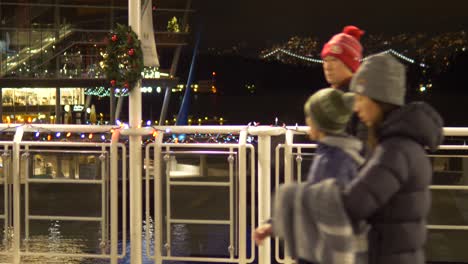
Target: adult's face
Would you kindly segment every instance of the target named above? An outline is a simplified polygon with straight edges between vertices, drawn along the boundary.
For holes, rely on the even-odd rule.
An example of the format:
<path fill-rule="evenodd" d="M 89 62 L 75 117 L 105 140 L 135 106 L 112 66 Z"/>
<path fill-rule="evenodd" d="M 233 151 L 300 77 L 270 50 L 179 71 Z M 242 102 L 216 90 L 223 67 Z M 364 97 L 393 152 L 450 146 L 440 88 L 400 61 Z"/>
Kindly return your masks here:
<path fill-rule="evenodd" d="M 331 56 L 328 56 L 323 59 L 323 68 L 326 81 L 334 88 L 338 88 L 347 81 L 351 79 L 353 73 L 342 61 L 335 57 Z"/>
<path fill-rule="evenodd" d="M 383 118 L 383 113 L 381 107 L 374 101 L 370 98 L 366 96 L 360 94 L 356 94 L 354 104 L 354 110 L 357 114 L 360 119 L 366 126 L 370 127 L 375 125 Z"/>

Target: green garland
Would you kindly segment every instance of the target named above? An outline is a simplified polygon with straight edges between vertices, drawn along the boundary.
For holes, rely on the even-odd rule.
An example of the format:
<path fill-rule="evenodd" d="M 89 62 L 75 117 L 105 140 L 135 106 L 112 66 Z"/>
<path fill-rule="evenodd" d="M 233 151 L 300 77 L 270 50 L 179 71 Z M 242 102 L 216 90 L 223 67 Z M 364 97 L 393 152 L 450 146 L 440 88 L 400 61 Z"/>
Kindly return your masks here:
<path fill-rule="evenodd" d="M 108 44 L 106 48 L 106 53 L 104 56 L 104 61 L 106 78 L 108 79 L 111 87 L 116 87 L 125 88 L 131 91 L 137 81 L 141 79 L 141 73 L 143 70 L 143 55 L 140 42 L 135 32 L 127 25 L 117 24 L 115 31 L 109 34 Z"/>

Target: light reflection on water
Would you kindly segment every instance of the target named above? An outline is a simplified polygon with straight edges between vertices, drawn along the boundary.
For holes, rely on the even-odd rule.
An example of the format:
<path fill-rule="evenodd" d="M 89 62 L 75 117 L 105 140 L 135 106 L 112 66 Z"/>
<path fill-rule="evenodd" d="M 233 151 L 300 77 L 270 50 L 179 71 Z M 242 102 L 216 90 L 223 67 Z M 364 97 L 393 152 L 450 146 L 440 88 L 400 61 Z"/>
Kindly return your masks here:
<path fill-rule="evenodd" d="M 91 253 L 99 254 L 101 252 L 100 243 L 100 231 L 93 236 L 93 228 L 81 228 L 72 232 L 73 236 L 69 235 L 71 225 L 64 221 L 49 221 L 47 227 L 47 234 L 31 235 L 28 241 L 24 241 L 22 245 L 22 251 L 49 253 L 66 253 L 70 254 Z M 206 226 L 202 228 L 197 225 L 175 224 L 172 227 L 171 252 L 173 256 L 201 256 L 203 253 L 209 256 L 224 257 L 228 257 L 227 250 L 229 238 L 229 230 L 224 226 Z M 32 256 L 23 256 L 20 262 L 25 264 L 40 263 L 55 263 L 78 264 L 98 264 L 111 263 L 106 259 L 93 259 L 75 258 Z M 146 247 L 145 230 L 148 229 L 150 241 L 149 251 L 152 256 L 154 243 L 152 239 L 154 235 L 154 228 L 153 221 L 151 218 L 148 224 L 143 221 L 143 264 L 153 264 L 153 260 L 146 257 Z M 121 264 L 130 264 L 130 242 L 127 240 L 125 251 L 126 251 L 126 257 L 118 262 Z M 11 258 L 0 255 L 0 263 L 11 263 Z M 172 261 L 171 264 L 184 264 L 187 262 L 176 261 Z M 119 240 L 119 251 L 121 251 L 123 241 Z M 32 233 L 40 233 L 40 230 L 32 230 Z"/>

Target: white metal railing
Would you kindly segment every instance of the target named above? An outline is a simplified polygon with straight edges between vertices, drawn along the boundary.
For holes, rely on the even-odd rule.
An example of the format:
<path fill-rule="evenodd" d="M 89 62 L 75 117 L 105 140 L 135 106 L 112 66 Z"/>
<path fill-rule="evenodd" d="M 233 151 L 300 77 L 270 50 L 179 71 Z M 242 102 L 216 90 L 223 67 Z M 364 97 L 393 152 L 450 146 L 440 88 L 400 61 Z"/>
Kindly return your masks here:
<path fill-rule="evenodd" d="M 57 125 L 8 125 L 0 124 L 0 132 L 15 132 L 11 141 L 0 142 L 3 147 L 2 158 L 3 172 L 0 176 L 0 183 L 4 184 L 4 213 L 0 215 L 0 220 L 4 220 L 5 238 L 8 242 L 4 252 L 0 254 L 11 256 L 15 264 L 20 262 L 22 256 L 42 256 L 96 258 L 106 259 L 115 264 L 119 258 L 125 257 L 127 236 L 127 158 L 132 163 L 139 161 L 131 151 L 127 157 L 127 145 L 118 142 L 124 137 L 137 137 L 147 136 L 157 132 L 154 143 L 148 144 L 144 150 L 144 159 L 139 160 L 141 169 L 145 171 L 145 178 L 139 182 L 144 184 L 146 195 L 143 199 L 142 185 L 138 186 L 138 179 L 131 173 L 133 180 L 129 195 L 134 199 L 145 200 L 146 207 L 144 211 L 147 222 L 151 216 L 154 220 L 154 234 L 151 242 L 148 228 L 144 237 L 141 228 L 133 229 L 131 238 L 140 240 L 141 246 L 143 237 L 147 239 L 146 244 L 148 248 L 152 241 L 154 248 L 145 250 L 149 257 L 159 264 L 164 260 L 177 261 L 240 263 L 249 263 L 256 260 L 261 264 L 271 263 L 271 241 L 269 240 L 258 248 L 258 255 L 255 254 L 255 247 L 250 241 L 251 251 L 247 252 L 248 244 L 247 229 L 253 230 L 256 224 L 270 218 L 271 188 L 271 147 L 275 149 L 275 185 L 303 178 L 302 165 L 304 155 L 313 155 L 314 144 L 295 143 L 294 139 L 297 134 L 306 134 L 308 127 L 199 126 L 126 128 L 107 126 Z M 27 241 L 30 232 L 29 221 L 51 220 L 50 219 L 66 221 L 90 221 L 99 222 L 102 233 L 103 249 L 100 254 L 82 253 L 37 252 L 29 250 Z M 101 187 L 100 216 L 79 216 L 30 214 L 29 191 L 30 184 L 44 184 L 47 183 L 94 184 Z M 227 257 L 206 257 L 172 256 L 170 246 L 170 223 L 201 224 L 221 224 L 229 227 L 229 244 Z M 228 194 L 229 214 L 228 218 L 220 220 L 210 219 L 184 219 L 171 217 L 171 187 L 183 185 L 226 188 Z M 38 152 L 58 155 L 65 153 L 70 155 L 91 154 L 101 158 L 101 179 L 39 179 L 32 177 L 28 164 L 32 154 Z M 189 155 L 200 158 L 198 174 L 205 173 L 206 161 L 203 157 L 218 155 L 225 157 L 228 169 L 227 182 L 200 182 L 195 178 L 184 183 L 170 179 L 175 172 L 171 170 L 178 155 Z M 24 141 L 25 133 L 38 132 L 108 133 L 112 132 L 112 140 L 108 142 L 48 142 Z M 204 133 L 239 134 L 239 142 L 234 144 L 203 143 L 191 144 L 163 143 L 163 135 L 183 133 L 190 134 Z M 460 225 L 429 224 L 428 229 L 447 230 L 468 230 L 468 226 Z M 436 185 L 431 187 L 432 191 L 445 190 L 468 191 L 468 185 Z M 444 128 L 445 136 L 468 136 L 468 128 Z M 440 151 L 467 151 L 468 145 L 445 145 L 440 147 Z M 276 241 L 275 248 L 275 260 L 280 263 L 293 263 L 292 258 L 279 258 L 280 249 Z M 272 146 L 270 136 L 284 136 L 284 144 Z M 247 144 L 248 135 L 257 137 L 258 145 Z M 131 263 L 141 263 L 141 256 L 130 255 Z M 444 153 L 437 156 L 466 158 L 462 154 L 453 155 Z M 25 198 L 25 205 L 22 210 L 20 201 L 23 194 Z M 130 218 L 133 219 L 138 211 L 130 210 Z M 119 189 L 118 174 L 122 175 L 122 185 Z M 118 230 L 120 216 L 122 218 L 122 230 Z M 280 180 L 281 167 L 284 171 L 284 180 Z M 283 160 L 280 159 L 280 150 L 284 150 Z M 123 211 L 119 217 L 119 204 Z M 164 215 L 168 218 L 166 222 L 161 219 Z M 123 196 L 118 200 L 119 191 Z M 250 197 L 249 212 L 247 201 Z M 122 247 L 117 246 L 122 239 Z M 162 203 L 165 194 L 166 204 Z M 165 241 L 161 232 L 165 232 Z M 248 183 L 248 173 L 251 177 Z M 150 207 L 151 201 L 155 207 Z M 150 201 L 151 193 L 154 198 Z"/>
<path fill-rule="evenodd" d="M 10 237 L 10 223 L 12 222 L 11 215 L 12 217 L 11 207 L 9 204 L 11 200 L 11 195 L 10 184 L 12 176 L 12 167 L 11 165 L 12 161 L 11 157 L 12 147 L 12 142 L 0 142 L 3 147 L 2 153 L 0 154 L 1 164 L 0 184 L 2 185 L 3 192 L 3 212 L 0 216 L 0 218 L 3 222 L 3 235 L 2 240 L 4 247 L 1 252 L 4 254 L 7 254 L 8 244 Z"/>
<path fill-rule="evenodd" d="M 247 186 L 247 170 L 239 168 L 246 166 L 246 161 L 240 155 L 241 144 L 177 144 L 169 143 L 161 144 L 155 143 L 147 146 L 146 153 L 147 172 L 146 177 L 146 188 L 147 192 L 146 199 L 146 218 L 148 223 L 150 214 L 149 203 L 150 194 L 149 179 L 154 178 L 154 205 L 153 215 L 156 225 L 154 239 L 159 242 L 154 244 L 154 255 L 149 257 L 155 259 L 155 263 L 161 263 L 161 260 L 211 262 L 240 262 L 251 263 L 254 258 L 254 246 L 252 245 L 249 260 L 240 253 L 237 258 L 235 252 L 245 252 L 247 239 L 235 239 L 238 235 L 247 233 L 245 217 L 247 208 L 246 203 L 246 192 L 239 190 L 245 190 Z M 171 225 L 176 223 L 193 224 L 220 224 L 229 226 L 229 236 L 230 246 L 226 249 L 229 253 L 229 258 L 187 257 L 176 257 L 171 255 Z M 197 219 L 174 219 L 171 215 L 171 186 L 203 186 L 228 188 L 229 198 L 229 219 L 223 220 Z M 208 155 L 218 155 L 227 156 L 229 181 L 225 182 L 221 181 L 199 182 L 195 176 L 207 176 L 206 166 L 204 159 Z M 201 160 L 199 170 L 188 174 L 194 179 L 188 181 L 175 181 L 175 172 L 171 169 L 176 162 L 174 158 L 181 154 L 199 156 Z M 255 228 L 255 178 L 251 176 L 250 189 L 251 196 L 250 229 Z M 255 156 L 254 147 L 248 143 L 244 145 L 250 152 L 250 165 L 251 175 L 255 175 Z M 166 198 L 165 211 L 161 202 L 163 190 L 165 188 Z M 161 236 L 164 229 L 166 230 L 166 240 L 164 243 Z M 166 225 L 163 229 L 161 218 L 165 214 Z M 153 159 L 148 159 L 151 148 L 155 154 Z M 239 196 L 234 195 L 238 185 Z M 163 155 L 162 159 L 166 164 L 161 166 L 161 155 Z M 166 250 L 166 254 L 163 254 L 161 244 Z M 162 176 L 161 170 L 165 166 L 165 172 Z M 147 245 L 149 245 L 149 236 L 147 232 Z M 199 151 L 193 149 L 205 149 L 205 151 Z M 165 184 L 160 183 L 164 177 Z M 239 218 L 235 218 L 235 210 Z M 150 166 L 152 160 L 154 165 Z M 237 169 L 235 164 L 237 159 Z"/>
<path fill-rule="evenodd" d="M 59 147 L 64 144 L 52 142 L 21 142 L 21 156 L 25 162 L 23 167 L 24 181 L 25 210 L 24 214 L 25 222 L 25 235 L 24 239 L 26 243 L 26 248 L 25 253 L 31 255 L 42 254 L 42 252 L 30 252 L 28 245 L 30 230 L 30 221 L 50 220 L 82 222 L 96 222 L 100 223 L 101 229 L 101 247 L 105 249 L 108 239 L 107 235 L 108 217 L 108 213 L 109 209 L 107 205 L 108 185 L 110 178 L 108 171 L 108 157 L 109 155 L 106 144 L 96 144 L 82 143 L 79 149 L 71 150 L 64 150 L 52 149 L 55 147 Z M 100 216 L 96 217 L 84 216 L 52 215 L 33 215 L 30 211 L 30 193 L 29 189 L 31 184 L 35 185 L 54 184 L 63 184 L 84 185 L 98 185 L 101 189 L 101 207 Z M 69 178 L 62 178 L 57 175 L 44 179 L 38 179 L 34 172 L 29 171 L 31 160 L 31 155 L 35 155 L 35 153 L 39 153 L 43 155 L 51 154 L 57 159 L 61 157 L 58 153 L 62 154 L 67 153 L 73 155 L 75 159 L 79 155 L 92 155 L 100 160 L 100 171 L 101 169 L 100 179 L 79 179 L 79 167 L 76 168 L 75 175 L 69 175 Z M 61 161 L 56 159 L 56 173 L 59 173 Z M 103 254 L 80 254 L 92 257 L 101 257 Z"/>
<path fill-rule="evenodd" d="M 96 133 L 109 132 L 113 127 L 93 126 L 62 126 L 40 125 L 0 125 L 2 131 L 15 132 L 12 142 L 5 142 L 2 158 L 5 194 L 4 200 L 5 208 L 5 231 L 13 230 L 9 236 L 6 231 L 7 247 L 4 255 L 11 256 L 13 263 L 21 263 L 21 256 L 69 257 L 109 259 L 112 263 L 116 263 L 119 258 L 125 257 L 126 237 L 126 191 L 122 189 L 122 199 L 120 203 L 122 207 L 122 247 L 119 255 L 118 244 L 119 233 L 118 226 L 119 196 L 118 183 L 118 174 L 120 173 L 124 189 L 126 180 L 126 146 L 119 142 L 119 131 L 113 133 L 111 141 L 102 143 L 94 142 L 56 142 L 24 141 L 23 137 L 25 133 L 53 133 L 57 132 Z M 90 253 L 78 252 L 74 253 L 52 252 L 46 252 L 31 250 L 29 246 L 30 226 L 30 221 L 49 221 L 52 220 L 82 222 L 94 222 L 99 223 L 101 234 L 100 245 L 101 253 Z M 91 216 L 86 216 L 50 214 L 31 214 L 31 208 L 30 188 L 31 184 L 36 185 L 53 184 L 82 185 L 100 185 L 100 215 L 95 217 Z M 31 156 L 39 153 L 58 159 L 64 155 L 68 155 L 76 158 L 77 155 L 92 155 L 99 160 L 100 179 L 80 179 L 78 171 L 68 178 L 54 176 L 45 178 L 34 177 L 34 171 L 29 170 L 32 166 Z M 21 197 L 24 197 L 24 210 L 22 214 L 20 205 Z M 13 164 L 10 174 L 9 163 Z M 118 160 L 121 160 L 120 166 Z"/>

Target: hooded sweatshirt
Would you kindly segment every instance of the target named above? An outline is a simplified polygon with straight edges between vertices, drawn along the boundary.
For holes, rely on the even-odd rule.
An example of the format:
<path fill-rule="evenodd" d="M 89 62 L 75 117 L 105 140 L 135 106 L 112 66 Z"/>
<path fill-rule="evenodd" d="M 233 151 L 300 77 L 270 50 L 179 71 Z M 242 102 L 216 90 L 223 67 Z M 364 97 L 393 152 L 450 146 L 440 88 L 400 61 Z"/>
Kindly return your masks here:
<path fill-rule="evenodd" d="M 308 183 L 317 183 L 323 180 L 332 178 L 336 179 L 338 184 L 343 186 L 350 182 L 358 173 L 359 167 L 363 164 L 364 160 L 360 154 L 362 148 L 362 144 L 358 139 L 347 136 L 336 136 L 328 135 L 319 141 L 315 154 L 316 155 L 309 171 L 308 178 Z"/>

